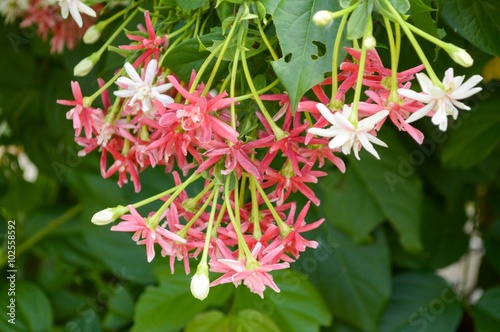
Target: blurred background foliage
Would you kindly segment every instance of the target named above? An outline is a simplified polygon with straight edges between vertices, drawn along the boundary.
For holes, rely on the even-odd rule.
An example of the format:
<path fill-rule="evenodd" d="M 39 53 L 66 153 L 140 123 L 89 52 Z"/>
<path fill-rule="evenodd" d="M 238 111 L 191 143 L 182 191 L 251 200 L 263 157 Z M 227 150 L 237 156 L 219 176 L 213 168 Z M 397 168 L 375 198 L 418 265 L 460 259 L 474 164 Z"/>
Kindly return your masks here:
<path fill-rule="evenodd" d="M 14 24 L 0 25 L 0 220 L 0 234 L 7 234 L 7 221 L 16 220 L 16 326 L 9 324 L 5 314 L 0 315 L 0 331 L 334 331 L 338 332 L 361 331 L 497 331 L 500 324 L 500 137 L 500 67 L 496 56 L 500 55 L 499 27 L 500 6 L 491 1 L 439 1 L 440 8 L 435 33 L 446 34 L 444 39 L 468 50 L 476 61 L 470 69 L 456 68 L 456 75 L 482 74 L 489 79 L 481 84 L 484 90 L 466 102 L 473 110 L 461 114 L 446 133 L 439 132 L 426 118 L 417 124 L 427 137 L 422 146 L 386 127 L 379 133 L 390 148 L 379 150 L 381 162 L 364 153 L 360 162 L 348 156 L 346 174 L 332 171 L 314 187 L 323 204 L 310 210 L 308 221 L 327 218 L 322 227 L 306 235 L 320 243 L 318 250 L 307 250 L 289 271 L 274 274 L 282 293 L 267 291 L 263 300 L 243 287 L 217 286 L 203 303 L 194 299 L 189 292 L 190 277 L 180 269 L 171 276 L 166 259 L 158 258 L 151 265 L 146 262 L 144 248 L 135 245 L 128 234 L 118 234 L 89 223 L 95 211 L 148 197 L 172 185 L 172 179 L 159 168 L 142 173 L 142 192 L 135 194 L 130 183 L 120 190 L 113 179 L 103 180 L 99 174 L 97 153 L 79 159 L 71 122 L 65 119 L 66 108 L 55 103 L 56 99 L 71 99 L 70 83 L 74 66 L 97 47 L 85 45 L 59 55 L 50 55 L 48 45 Z M 117 67 L 116 56 L 110 55 L 87 77 L 78 80 L 85 95 L 97 89 L 96 77 L 108 75 Z M 454 64 L 447 55 L 422 42 L 439 76 Z M 7 303 L 6 236 L 0 249 L 1 274 L 0 307 L 5 310 Z M 418 65 L 417 55 L 403 51 L 400 68 Z M 429 28 L 428 16 L 415 16 L 415 24 Z M 384 45 L 383 27 L 374 33 L 379 45 Z M 380 47 L 381 59 L 388 59 L 388 51 Z M 265 72 L 272 69 L 269 64 L 256 69 Z"/>

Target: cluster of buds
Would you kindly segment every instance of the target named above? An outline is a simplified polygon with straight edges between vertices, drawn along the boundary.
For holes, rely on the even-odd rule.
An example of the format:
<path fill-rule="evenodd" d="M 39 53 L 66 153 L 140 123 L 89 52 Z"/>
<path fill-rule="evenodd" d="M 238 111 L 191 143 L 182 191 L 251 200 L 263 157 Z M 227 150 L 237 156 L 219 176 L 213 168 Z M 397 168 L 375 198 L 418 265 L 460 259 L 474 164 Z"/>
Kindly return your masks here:
<path fill-rule="evenodd" d="M 190 274 L 190 259 L 198 260 L 197 270 L 192 279 L 191 291 L 196 298 L 205 299 L 211 287 L 223 283 L 243 284 L 262 297 L 266 287 L 280 291 L 269 272 L 289 267 L 306 248 L 316 248 L 318 243 L 303 237 L 302 233 L 319 227 L 323 219 L 309 223 L 305 222 L 311 203 L 319 205 L 320 201 L 308 184 L 313 184 L 328 173 L 320 170 L 327 160 L 343 173 L 346 165 L 338 155 L 354 153 L 358 160 L 361 148 L 380 159 L 373 145 L 388 146 L 376 136 L 387 118 L 401 131 L 407 132 L 417 143 L 423 143 L 424 135 L 409 123 L 428 115 L 441 130 L 447 129 L 448 114 L 456 119 L 459 109 L 469 109 L 461 100 L 481 90 L 476 87 L 481 78 L 478 74 L 465 82 L 463 77 L 454 77 L 451 68 L 442 82 L 438 80 L 418 44 L 414 44 L 423 64 L 401 72 L 397 71 L 401 34 L 393 35 L 391 27 L 402 28 L 412 41 L 413 32 L 427 35 L 402 19 L 389 2 L 384 0 L 385 5 L 379 9 L 386 21 L 392 58 L 390 68 L 385 68 L 378 55 L 370 20 L 360 35 L 353 34 L 353 47 L 346 49 L 347 56 L 325 81 L 312 88 L 317 100 L 302 99 L 297 105 L 291 105 L 287 92 L 267 94 L 276 84 L 271 84 L 257 92 L 248 68 L 245 43 L 249 21 L 255 21 L 265 45 L 270 45 L 261 28 L 261 13 L 249 13 L 247 4 L 243 4 L 229 26 L 224 41 L 215 46 L 203 65 L 184 83 L 170 68 L 165 56 L 182 38 L 169 43 L 176 31 L 160 32 L 146 10 L 144 14 L 145 27 L 140 26 L 137 33 L 126 33 L 131 43 L 118 47 L 129 55 L 123 66 L 109 81 L 99 80 L 100 89 L 88 97 L 84 97 L 78 83 L 72 82 L 74 100 L 58 100 L 60 104 L 74 106 L 67 114 L 75 129 L 75 140 L 82 148 L 78 155 L 83 156 L 95 150 L 101 154 L 100 167 L 104 179 L 117 173 L 119 186 L 131 181 L 136 191 L 141 190 L 140 173 L 149 167 L 163 167 L 173 178 L 175 186 L 140 202 L 106 209 L 95 214 L 92 220 L 95 224 L 104 225 L 118 221 L 110 230 L 133 233 L 132 239 L 146 248 L 146 259 L 151 262 L 159 248 L 163 257 L 169 257 L 172 273 L 175 261 L 183 261 L 185 272 Z M 341 17 L 345 21 L 359 10 L 361 1 L 336 13 L 322 12 L 315 15 L 315 22 L 327 27 L 333 18 Z M 237 44 L 233 51 L 233 68 L 226 80 L 214 83 L 216 73 L 230 43 Z M 119 30 L 103 46 L 77 66 L 74 72 L 83 75 L 90 71 Z M 143 214 L 138 211 L 153 201 L 162 201 L 160 209 Z M 451 57 L 468 64 L 467 53 L 457 47 Z M 202 81 L 204 70 L 216 58 L 209 80 Z M 418 93 L 409 89 L 415 76 L 424 92 Z M 96 26 L 89 34 L 88 40 L 96 40 L 101 29 Z M 203 189 L 190 197 L 188 188 L 199 188 L 201 183 Z M 122 24 L 121 30 L 139 10 L 135 9 Z M 223 274 L 210 283 L 209 272 Z M 334 59 L 340 55 L 339 42 L 333 49 Z M 103 107 L 91 106 L 100 95 Z M 355 94 L 352 102 L 346 101 L 350 89 Z M 244 88 L 237 89 L 236 82 L 246 81 Z M 299 208 L 300 195 L 308 202 Z M 324 91 L 331 86 L 331 97 Z M 270 49 L 271 56 L 276 60 L 276 54 Z M 362 92 L 368 97 L 361 101 Z"/>

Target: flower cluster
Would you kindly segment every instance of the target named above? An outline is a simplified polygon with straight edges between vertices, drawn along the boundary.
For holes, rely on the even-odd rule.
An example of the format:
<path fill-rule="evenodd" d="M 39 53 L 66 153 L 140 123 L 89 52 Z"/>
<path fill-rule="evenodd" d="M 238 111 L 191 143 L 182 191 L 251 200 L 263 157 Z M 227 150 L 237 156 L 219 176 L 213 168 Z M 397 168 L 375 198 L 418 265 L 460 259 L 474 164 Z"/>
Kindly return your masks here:
<path fill-rule="evenodd" d="M 328 174 L 321 169 L 329 161 L 342 173 L 347 168 L 339 155 L 353 153 L 358 160 L 362 148 L 380 160 L 375 146 L 388 147 L 377 135 L 387 119 L 401 131 L 406 132 L 420 145 L 425 136 L 410 123 L 427 115 L 442 130 L 447 129 L 447 116 L 457 117 L 458 109 L 469 109 L 461 100 L 477 93 L 480 76 L 475 76 L 464 83 L 464 77 L 453 77 L 453 70 L 447 70 L 445 79 L 440 83 L 422 52 L 422 65 L 399 72 L 396 59 L 386 69 L 377 52 L 369 25 L 352 47 L 345 48 L 346 55 L 338 68 L 334 66 L 331 77 L 311 89 L 316 98 L 302 98 L 295 106 L 285 91 L 279 91 L 274 83 L 258 90 L 248 69 L 246 37 L 258 30 L 263 44 L 267 46 L 273 59 L 278 60 L 260 24 L 266 20 L 257 9 L 252 10 L 243 3 L 228 24 L 224 37 L 212 46 L 210 55 L 188 78 L 175 72 L 168 61 L 168 54 L 185 39 L 198 37 L 199 26 L 193 18 L 181 27 L 160 23 L 148 10 L 144 11 L 144 24 L 135 32 L 127 30 L 128 44 L 113 49 L 126 57 L 124 64 L 109 81 L 99 79 L 99 90 L 85 98 L 77 82 L 71 82 L 74 99 L 57 101 L 72 108 L 66 115 L 73 123 L 76 141 L 82 148 L 78 155 L 83 156 L 95 150 L 99 152 L 101 174 L 105 179 L 117 174 L 119 186 L 131 181 L 136 192 L 141 190 L 140 173 L 148 168 L 161 167 L 173 177 L 175 186 L 137 203 L 106 209 L 95 214 L 92 220 L 95 224 L 104 225 L 120 219 L 111 231 L 132 232 L 135 243 L 146 246 L 146 259 L 151 262 L 159 249 L 161 256 L 169 257 L 172 273 L 175 261 L 183 261 L 185 273 L 190 274 L 190 260 L 199 260 L 197 270 L 192 279 L 191 291 L 198 299 L 204 299 L 212 286 L 224 283 L 243 284 L 262 297 L 266 287 L 280 291 L 269 272 L 289 267 L 306 248 L 316 248 L 318 243 L 303 237 L 303 233 L 319 227 L 324 219 L 306 223 L 307 213 L 312 203 L 319 206 L 320 200 L 310 186 Z M 75 74 L 84 75 L 90 71 L 118 33 L 114 33 L 101 49 L 76 65 Z M 80 1 L 61 1 L 62 15 L 70 13 L 77 22 L 81 22 L 80 12 L 92 14 Z M 335 13 L 323 12 L 314 19 L 323 26 L 328 26 L 332 18 L 349 15 L 359 3 Z M 409 35 L 411 30 L 399 14 L 386 12 L 391 5 L 378 9 L 384 15 Z M 399 57 L 400 35 L 388 34 L 391 56 Z M 232 67 L 225 79 L 216 80 L 221 64 L 229 56 Z M 161 200 L 161 208 L 146 214 L 140 212 L 144 205 Z M 89 41 L 98 38 L 102 27 L 97 24 L 87 34 Z M 123 29 L 140 10 L 129 8 L 129 15 L 117 31 Z M 460 49 L 451 55 L 466 64 L 470 62 Z M 411 90 L 415 76 L 423 91 L 418 93 Z M 223 274 L 210 283 L 209 272 Z M 191 196 L 189 188 L 201 188 Z M 342 53 L 336 43 L 334 55 Z M 99 107 L 94 106 L 98 97 L 102 100 Z M 249 24 L 256 25 L 250 34 Z M 331 96 L 325 93 L 331 86 Z"/>
<path fill-rule="evenodd" d="M 78 0 L 13 0 L 6 0 L 0 3 L 0 12 L 5 18 L 6 23 L 12 23 L 17 19 L 21 19 L 20 27 L 24 28 L 28 28 L 36 30 L 36 34 L 44 40 L 50 39 L 51 53 L 62 53 L 65 48 L 72 50 L 83 37 L 85 32 L 96 20 L 97 14 L 102 6 L 100 5 L 95 5 L 91 7 Z M 24 42 L 21 40 L 12 40 L 17 44 Z M 70 14 L 73 19 L 67 19 Z M 81 13 L 85 14 L 83 17 Z"/>

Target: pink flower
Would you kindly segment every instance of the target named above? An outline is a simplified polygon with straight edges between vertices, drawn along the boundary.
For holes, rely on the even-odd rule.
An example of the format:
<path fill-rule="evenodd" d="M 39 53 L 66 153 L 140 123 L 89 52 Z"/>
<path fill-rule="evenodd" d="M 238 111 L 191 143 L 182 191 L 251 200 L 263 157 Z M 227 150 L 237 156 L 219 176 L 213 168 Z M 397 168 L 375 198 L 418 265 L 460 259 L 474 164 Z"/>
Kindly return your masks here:
<path fill-rule="evenodd" d="M 71 85 L 72 90 L 75 100 L 57 100 L 58 104 L 70 106 L 74 106 L 75 107 L 66 113 L 66 119 L 73 119 L 73 127 L 75 130 L 75 136 L 79 136 L 82 129 L 84 129 L 86 138 L 89 139 L 92 137 L 92 133 L 93 129 L 96 125 L 96 120 L 98 117 L 98 113 L 102 113 L 102 111 L 94 108 L 88 107 L 84 105 L 83 96 L 78 82 L 73 82 L 72 80 Z"/>
<path fill-rule="evenodd" d="M 365 92 L 375 104 L 366 102 L 359 102 L 359 111 L 371 115 L 384 110 L 389 110 L 389 117 L 395 126 L 401 131 L 406 131 L 414 140 L 420 144 L 422 144 L 424 137 L 423 133 L 418 130 L 405 121 L 410 115 L 424 106 L 419 102 L 409 98 L 403 98 L 396 102 L 389 100 L 390 92 L 391 91 L 385 90 L 378 93 L 371 90 Z M 410 85 L 409 83 L 405 85 L 408 89 Z"/>
<path fill-rule="evenodd" d="M 168 79 L 179 93 L 190 103 L 188 104 L 169 104 L 168 108 L 176 111 L 176 115 L 182 122 L 182 127 L 185 131 L 189 132 L 202 143 L 210 142 L 215 136 L 226 139 L 231 142 L 236 143 L 239 135 L 237 131 L 218 117 L 214 112 L 224 109 L 234 102 L 234 98 L 225 98 L 228 94 L 224 92 L 214 97 L 206 96 L 200 96 L 199 92 L 191 93 L 184 89 L 174 76 L 168 75 Z M 160 119 L 160 122 L 164 121 L 161 117 Z M 166 113 L 162 117 L 167 117 Z"/>
<path fill-rule="evenodd" d="M 305 183 L 318 183 L 318 177 L 327 176 L 326 172 L 315 170 L 311 170 L 311 165 L 305 165 L 301 170 L 300 175 L 296 174 L 291 167 L 291 163 L 287 162 L 280 172 L 278 172 L 270 168 L 267 169 L 264 177 L 264 181 L 262 185 L 263 188 L 269 188 L 276 184 L 276 188 L 268 196 L 272 201 L 276 201 L 278 206 L 282 205 L 292 192 L 300 191 L 303 195 L 313 202 L 317 207 L 320 203 L 320 200 L 316 196 L 313 190 L 311 190 Z"/>
<path fill-rule="evenodd" d="M 158 226 L 152 228 L 148 223 L 148 219 L 143 218 L 140 215 L 132 205 L 128 206 L 130 213 L 121 217 L 124 220 L 117 225 L 111 227 L 111 231 L 128 232 L 134 232 L 132 239 L 138 243 L 136 244 L 145 244 L 148 263 L 152 261 L 155 255 L 154 244 L 157 243 L 165 245 L 164 242 L 172 242 L 186 243 L 185 239 L 177 235 L 162 227 Z"/>
<path fill-rule="evenodd" d="M 225 274 L 210 284 L 210 287 L 225 283 L 233 282 L 235 286 L 240 285 L 242 281 L 249 288 L 251 292 L 258 294 L 262 298 L 264 297 L 263 293 L 267 286 L 277 292 L 280 292 L 278 286 L 274 283 L 273 278 L 269 272 L 276 270 L 284 269 L 290 267 L 288 262 L 278 263 L 279 258 L 282 254 L 284 250 L 284 246 L 279 246 L 262 256 L 263 245 L 258 241 L 252 251 L 252 259 L 248 261 L 244 258 L 242 261 L 235 259 L 229 250 L 221 250 L 222 255 L 227 258 L 212 258 L 210 262 L 210 271 Z M 218 248 L 225 245 L 221 241 L 217 241 Z"/>
<path fill-rule="evenodd" d="M 148 63 L 152 58 L 158 59 L 160 52 L 165 45 L 167 36 L 166 35 L 160 36 L 156 36 L 150 17 L 149 11 L 145 11 L 144 15 L 148 37 L 146 38 L 140 35 L 127 34 L 127 38 L 138 43 L 134 45 L 126 45 L 120 46 L 121 49 L 130 50 L 143 50 L 143 53 L 134 61 L 133 65 L 136 69 L 142 64 Z M 142 31 L 145 28 L 140 27 Z"/>

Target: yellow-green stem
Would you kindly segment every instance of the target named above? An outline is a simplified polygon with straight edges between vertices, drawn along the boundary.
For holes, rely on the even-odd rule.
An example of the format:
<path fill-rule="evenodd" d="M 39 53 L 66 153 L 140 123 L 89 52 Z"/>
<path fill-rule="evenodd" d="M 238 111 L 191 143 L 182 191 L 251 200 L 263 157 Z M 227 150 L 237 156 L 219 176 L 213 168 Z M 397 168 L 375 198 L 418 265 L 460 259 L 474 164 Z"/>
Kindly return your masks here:
<path fill-rule="evenodd" d="M 204 246 L 201 262 L 206 262 L 207 260 L 208 252 L 211 236 L 213 224 L 215 216 L 215 213 L 217 209 L 217 203 L 219 191 L 219 187 L 220 185 L 218 182 L 215 186 L 213 193 L 213 199 L 211 211 L 208 224 L 207 227 Z M 207 198 L 207 202 L 209 201 Z"/>
<path fill-rule="evenodd" d="M 267 196 L 267 195 L 256 179 L 255 178 L 254 184 L 255 182 L 256 187 L 264 201 L 269 210 L 273 216 L 280 230 L 280 233 L 282 237 L 284 237 L 289 234 L 289 233 L 292 229 L 282 220 L 272 204 Z"/>
<path fill-rule="evenodd" d="M 332 59 L 332 88 L 331 101 L 336 100 L 336 96 L 338 92 L 338 66 L 339 58 L 340 44 L 343 39 L 342 37 L 347 20 L 348 15 L 344 15 L 339 25 L 334 44 Z"/>
<path fill-rule="evenodd" d="M 218 184 L 216 187 L 217 193 L 214 189 L 201 207 L 197 210 L 196 214 L 192 217 L 182 229 L 177 232 L 178 235 L 184 238 L 186 238 L 188 230 L 191 228 L 194 223 L 198 220 L 201 215 L 206 209 L 210 202 L 210 201 L 213 197 L 218 195 Z M 208 232 L 207 235 L 209 234 Z"/>

